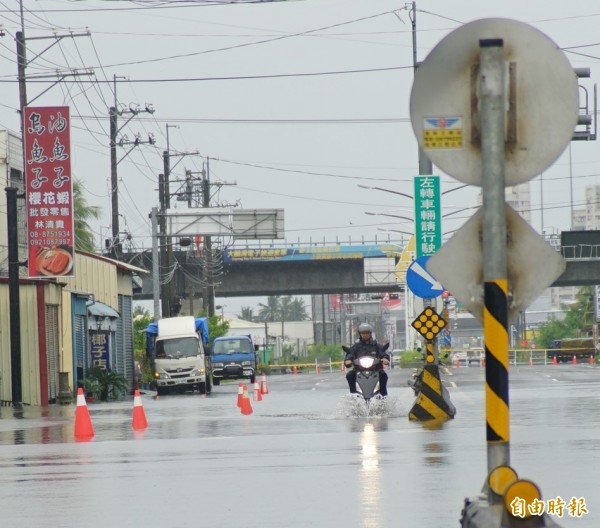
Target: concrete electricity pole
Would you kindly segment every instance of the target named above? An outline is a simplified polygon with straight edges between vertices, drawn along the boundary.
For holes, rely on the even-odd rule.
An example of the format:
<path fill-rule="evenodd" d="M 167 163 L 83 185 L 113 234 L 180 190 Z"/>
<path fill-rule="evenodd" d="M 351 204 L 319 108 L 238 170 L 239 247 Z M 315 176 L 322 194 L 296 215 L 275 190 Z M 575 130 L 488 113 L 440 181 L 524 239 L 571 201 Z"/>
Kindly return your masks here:
<path fill-rule="evenodd" d="M 214 290 L 212 268 L 213 263 L 212 254 L 212 241 L 210 236 L 204 236 L 205 252 L 205 282 L 203 299 L 205 312 L 210 317 L 214 315 L 215 307 Z M 210 187 L 209 158 L 207 158 L 205 169 L 202 174 L 202 187 L 203 207 L 206 208 L 210 207 Z"/>
<path fill-rule="evenodd" d="M 118 76 L 113 75 L 114 91 L 114 106 L 109 107 L 110 131 L 110 162 L 111 184 L 111 210 L 112 238 L 108 247 L 110 256 L 118 260 L 122 257 L 122 247 L 119 236 L 120 232 L 118 185 L 118 173 L 117 168 L 119 163 L 129 155 L 133 149 L 142 144 L 154 144 L 154 138 L 150 134 L 147 141 L 143 141 L 137 136 L 133 141 L 129 141 L 126 137 L 117 143 L 117 137 L 120 131 L 135 117 L 140 113 L 154 113 L 153 105 L 146 105 L 144 109 L 137 107 L 131 107 L 121 110 L 117 110 L 117 82 Z M 117 145 L 123 147 L 132 144 L 132 148 L 119 160 L 117 160 Z M 130 114 L 121 127 L 118 126 L 118 115 Z"/>
<path fill-rule="evenodd" d="M 20 325 L 20 288 L 19 269 L 22 264 L 19 260 L 18 221 L 18 198 L 24 199 L 24 194 L 19 194 L 17 188 L 7 187 L 5 191 L 7 196 L 7 220 L 8 230 L 7 234 L 9 285 L 11 373 L 12 401 L 13 406 L 18 407 L 22 406 L 22 381 Z M 45 90 L 30 101 L 27 97 L 26 76 L 27 61 L 26 40 L 55 39 L 55 44 L 65 37 L 89 36 L 88 32 L 84 34 L 55 35 L 48 37 L 37 37 L 30 39 L 25 39 L 23 11 L 23 5 L 20 1 L 21 31 L 16 32 L 16 44 L 19 96 L 19 107 L 22 149 L 23 167 L 25 168 L 24 123 L 23 118 L 25 106 L 34 101 L 53 86 Z M 52 75 L 35 75 L 36 79 L 47 77 L 59 77 L 56 84 L 68 76 L 88 75 L 92 72 L 72 72 L 68 74 L 60 73 Z M 35 56 L 34 59 L 38 58 L 53 45 Z"/>

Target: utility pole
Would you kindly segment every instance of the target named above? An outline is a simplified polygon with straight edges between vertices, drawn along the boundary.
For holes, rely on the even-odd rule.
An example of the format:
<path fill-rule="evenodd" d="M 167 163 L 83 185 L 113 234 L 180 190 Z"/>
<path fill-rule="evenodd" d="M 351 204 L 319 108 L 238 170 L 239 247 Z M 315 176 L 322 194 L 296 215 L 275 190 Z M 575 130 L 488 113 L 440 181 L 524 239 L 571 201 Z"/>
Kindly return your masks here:
<path fill-rule="evenodd" d="M 20 327 L 20 295 L 18 247 L 17 216 L 17 188 L 6 187 L 7 205 L 8 249 L 10 326 L 11 385 L 12 402 L 14 407 L 20 407 L 22 402 L 22 379 Z"/>
<path fill-rule="evenodd" d="M 215 309 L 214 289 L 212 267 L 213 263 L 212 252 L 212 242 L 210 236 L 204 236 L 205 258 L 205 281 L 203 301 L 205 310 L 209 318 L 214 315 Z M 203 208 L 210 208 L 210 186 L 209 159 L 207 157 L 205 169 L 202 173 L 202 184 Z"/>
<path fill-rule="evenodd" d="M 7 207 L 7 234 L 9 285 L 9 312 L 11 367 L 11 392 L 13 407 L 21 407 L 22 401 L 21 325 L 20 316 L 20 276 L 19 269 L 21 265 L 19 258 L 18 223 L 18 211 L 17 198 L 24 198 L 25 194 L 18 194 L 18 188 L 6 187 Z M 18 75 L 20 124 L 23 168 L 24 173 L 26 165 L 24 111 L 25 107 L 66 77 L 82 75 L 76 71 L 68 74 L 56 74 L 51 77 L 60 76 L 57 81 L 30 101 L 28 100 L 26 83 L 27 79 L 26 70 L 28 64 L 26 48 L 26 41 L 52 38 L 56 41 L 43 51 L 34 56 L 33 60 L 37 59 L 47 50 L 66 36 L 75 37 L 84 35 L 73 33 L 69 35 L 54 35 L 50 37 L 37 37 L 33 39 L 26 39 L 24 29 L 23 1 L 20 0 L 21 31 L 16 32 L 17 71 Z M 36 79 L 50 76 L 38 75 Z M 91 71 L 83 74 L 91 75 Z"/>
<path fill-rule="evenodd" d="M 155 144 L 154 137 L 150 134 L 147 141 L 143 141 L 137 136 L 133 141 L 129 141 L 126 137 L 117 142 L 117 137 L 120 131 L 135 117 L 140 113 L 148 113 L 153 114 L 154 110 L 152 106 L 147 104 L 144 109 L 137 107 L 131 107 L 119 111 L 117 108 L 117 82 L 118 76 L 113 75 L 114 90 L 114 106 L 109 107 L 110 133 L 110 162 L 111 184 L 111 209 L 112 239 L 108 247 L 110 256 L 118 260 L 122 258 L 122 245 L 120 241 L 120 223 L 118 189 L 118 164 L 131 153 L 133 149 L 143 144 Z M 117 145 L 121 146 L 132 145 L 132 148 L 119 160 L 117 160 Z M 118 115 L 130 114 L 122 126 L 118 127 Z"/>
<path fill-rule="evenodd" d="M 160 214 L 158 226 L 159 228 L 159 235 L 158 239 L 160 244 L 160 269 L 164 270 L 167 269 L 166 238 L 166 211 L 165 198 L 166 190 L 164 174 L 159 174 L 159 192 Z M 163 317 L 170 317 L 171 311 L 171 303 L 169 287 L 167 282 L 160 284 L 161 312 Z M 160 283 L 160 274 L 156 274 L 158 275 L 152 279 L 159 283 Z M 155 317 L 159 317 L 156 313 Z"/>
<path fill-rule="evenodd" d="M 160 281 L 159 268 L 159 259 L 158 246 L 159 242 L 158 231 L 158 210 L 155 206 L 151 211 L 152 233 L 152 269 L 153 291 L 153 300 L 154 318 L 157 322 L 159 318 Z"/>
<path fill-rule="evenodd" d="M 171 238 L 167 236 L 166 223 L 166 217 L 167 211 L 170 207 L 171 192 L 170 191 L 170 176 L 172 171 L 181 161 L 185 156 L 198 154 L 198 152 L 186 152 L 174 154 L 170 153 L 169 128 L 176 128 L 179 126 L 166 124 L 166 130 L 167 148 L 163 153 L 163 174 L 159 174 L 159 199 L 161 210 L 161 215 L 159 223 L 159 230 L 162 243 L 160 257 L 161 268 L 167 271 L 170 277 L 161 287 L 161 299 L 162 313 L 164 317 L 169 317 L 177 315 L 175 310 L 176 302 L 176 287 L 174 269 L 174 261 Z M 171 157 L 178 156 L 180 160 L 171 168 Z"/>
<path fill-rule="evenodd" d="M 19 106 L 21 126 L 21 132 L 22 138 L 24 137 L 23 110 L 27 104 L 27 96 L 25 72 L 26 64 L 26 54 L 25 37 L 23 31 L 17 31 L 16 36 L 17 62 L 18 74 L 19 96 L 20 102 Z"/>
<path fill-rule="evenodd" d="M 164 287 L 165 295 L 168 300 L 166 304 L 168 308 L 167 317 L 174 316 L 175 294 L 175 275 L 171 273 L 174 263 L 172 243 L 171 238 L 167 237 L 164 241 L 165 255 L 165 269 L 167 269 L 171 277 L 169 281 L 165 283 Z M 164 195 L 163 193 L 164 209 L 165 213 L 170 207 L 170 164 L 170 155 L 168 139 L 168 130 L 169 126 L 167 123 L 167 149 L 163 153 L 163 167 L 164 173 L 163 178 Z"/>
<path fill-rule="evenodd" d="M 417 49 L 416 16 L 416 2 L 413 0 L 410 17 L 411 21 L 412 31 L 413 57 L 413 69 L 415 73 L 418 68 Z M 418 149 L 419 165 L 419 175 L 432 175 L 432 163 L 426 155 L 420 145 Z"/>

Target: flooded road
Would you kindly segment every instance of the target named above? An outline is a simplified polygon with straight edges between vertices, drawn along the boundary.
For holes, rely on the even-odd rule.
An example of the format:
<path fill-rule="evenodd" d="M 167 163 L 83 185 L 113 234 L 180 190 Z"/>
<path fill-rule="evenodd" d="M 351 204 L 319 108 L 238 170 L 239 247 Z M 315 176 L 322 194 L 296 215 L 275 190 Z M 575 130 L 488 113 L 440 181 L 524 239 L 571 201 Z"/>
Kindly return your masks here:
<path fill-rule="evenodd" d="M 269 393 L 260 401 L 252 401 L 253 413 L 245 417 L 237 406 L 237 384 L 221 384 L 208 398 L 189 394 L 152 398 L 153 392 L 141 396 L 149 427 L 141 433 L 131 429 L 133 398 L 128 402 L 87 404 L 96 434 L 91 442 L 75 442 L 73 430 L 75 407 L 27 408 L 20 412 L 4 407 L 0 411 L 0 516 L 3 526 L 48 526 L 97 528 L 110 526 L 153 527 L 357 527 L 367 528 L 417 526 L 424 528 L 457 527 L 464 498 L 479 493 L 487 473 L 483 368 L 453 368 L 442 376 L 457 411 L 455 419 L 433 428 L 406 418 L 415 398 L 406 385 L 410 370 L 390 370 L 390 399 L 380 416 L 366 416 L 345 393 L 348 388 L 340 372 L 268 377 Z M 600 370 L 586 365 L 561 365 L 510 369 L 511 462 L 520 477 L 533 480 L 541 489 L 543 499 L 585 497 L 588 513 L 580 518 L 566 515 L 553 519 L 565 528 L 597 528 L 600 524 L 600 488 L 597 483 L 600 455 Z"/>

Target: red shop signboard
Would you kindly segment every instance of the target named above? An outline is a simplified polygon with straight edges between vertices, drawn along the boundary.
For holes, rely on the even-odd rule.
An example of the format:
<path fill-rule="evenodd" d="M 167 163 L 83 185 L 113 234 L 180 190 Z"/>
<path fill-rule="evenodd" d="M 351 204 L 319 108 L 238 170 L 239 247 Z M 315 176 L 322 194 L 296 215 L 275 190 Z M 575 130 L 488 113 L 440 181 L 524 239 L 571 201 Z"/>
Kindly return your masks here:
<path fill-rule="evenodd" d="M 74 276 L 74 238 L 73 201 L 71 169 L 70 128 L 69 107 L 26 107 L 24 111 L 24 141 L 27 217 L 28 269 L 28 277 L 57 277 Z"/>

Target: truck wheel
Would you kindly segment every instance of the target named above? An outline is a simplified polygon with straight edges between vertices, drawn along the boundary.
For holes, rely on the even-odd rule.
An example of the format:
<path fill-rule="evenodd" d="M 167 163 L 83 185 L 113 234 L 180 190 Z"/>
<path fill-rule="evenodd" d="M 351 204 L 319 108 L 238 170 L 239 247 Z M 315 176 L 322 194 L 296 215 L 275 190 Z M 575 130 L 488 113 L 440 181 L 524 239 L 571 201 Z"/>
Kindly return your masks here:
<path fill-rule="evenodd" d="M 199 382 L 199 392 L 201 395 L 205 395 L 207 392 L 207 385 L 205 382 L 201 382 L 200 384 Z"/>
<path fill-rule="evenodd" d="M 168 394 L 169 390 L 166 388 L 157 386 L 156 391 L 157 389 L 157 395 L 161 396 L 167 394 Z"/>
<path fill-rule="evenodd" d="M 213 385 L 215 386 L 219 386 L 220 384 L 220 379 L 218 378 L 214 378 L 213 381 Z"/>
<path fill-rule="evenodd" d="M 210 394 L 212 389 L 210 376 L 207 376 L 206 379 L 206 394 Z"/>

